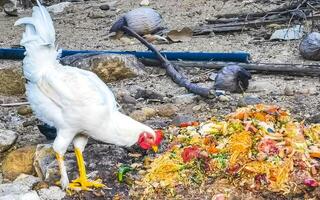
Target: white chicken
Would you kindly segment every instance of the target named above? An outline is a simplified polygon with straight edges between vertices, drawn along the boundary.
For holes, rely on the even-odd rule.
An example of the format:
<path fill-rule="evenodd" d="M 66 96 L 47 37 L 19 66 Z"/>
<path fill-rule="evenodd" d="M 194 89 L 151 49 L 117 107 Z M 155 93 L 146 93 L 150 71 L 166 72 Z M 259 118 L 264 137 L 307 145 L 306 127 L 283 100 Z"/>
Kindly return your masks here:
<path fill-rule="evenodd" d="M 38 6 L 33 7 L 32 17 L 26 17 L 18 20 L 15 25 L 25 24 L 25 31 L 22 39 L 20 43 L 26 50 L 25 57 L 23 61 L 23 69 L 24 75 L 27 80 L 26 87 L 26 94 L 32 108 L 37 117 L 46 123 L 57 128 L 57 136 L 53 144 L 53 148 L 56 153 L 61 175 L 60 183 L 63 189 L 87 190 L 91 187 L 103 187 L 102 181 L 89 181 L 86 176 L 86 172 L 82 154 L 89 137 L 108 143 L 124 146 L 130 146 L 137 143 L 144 149 L 148 149 L 152 148 L 156 151 L 162 139 L 162 133 L 158 130 L 154 130 L 147 126 L 119 112 L 117 107 L 117 103 L 112 92 L 94 73 L 73 67 L 61 65 L 57 59 L 58 53 L 55 46 L 55 32 L 52 20 L 46 9 L 37 1 Z M 79 178 L 69 183 L 66 167 L 65 168 L 63 157 L 68 147 L 71 142 L 73 142 L 79 170 Z"/>

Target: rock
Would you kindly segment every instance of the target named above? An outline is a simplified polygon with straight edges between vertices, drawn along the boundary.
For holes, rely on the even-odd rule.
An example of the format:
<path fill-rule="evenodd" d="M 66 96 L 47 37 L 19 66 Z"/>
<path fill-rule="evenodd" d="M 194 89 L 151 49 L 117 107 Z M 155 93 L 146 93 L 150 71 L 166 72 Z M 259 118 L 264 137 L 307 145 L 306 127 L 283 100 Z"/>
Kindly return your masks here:
<path fill-rule="evenodd" d="M 228 96 L 222 95 L 218 97 L 218 100 L 222 102 L 226 102 L 230 101 L 230 98 Z"/>
<path fill-rule="evenodd" d="M 0 153 L 1 153 L 9 149 L 15 142 L 18 136 L 16 132 L 10 130 L 0 129 Z"/>
<path fill-rule="evenodd" d="M 25 85 L 24 87 L 25 82 L 23 77 L 21 69 L 12 67 L 13 68 L 10 68 L 0 69 L 0 94 L 7 95 L 19 95 L 24 94 L 25 90 Z"/>
<path fill-rule="evenodd" d="M 197 105 L 192 108 L 192 110 L 196 112 L 196 111 L 200 111 L 202 109 L 203 105 L 199 104 L 201 105 Z"/>
<path fill-rule="evenodd" d="M 142 108 L 142 111 L 147 118 L 149 118 L 154 117 L 157 113 L 158 112 L 154 109 L 149 107 L 146 107 Z"/>
<path fill-rule="evenodd" d="M 52 12 L 54 14 L 58 14 L 63 12 L 65 8 L 71 5 L 73 3 L 69 2 L 62 2 L 54 5 L 50 5 L 52 6 L 47 7 L 48 12 Z"/>
<path fill-rule="evenodd" d="M 141 110 L 137 110 L 131 113 L 130 116 L 131 117 L 136 120 L 140 122 L 143 122 L 151 118 L 157 114 L 157 111 L 155 109 L 146 107 Z"/>
<path fill-rule="evenodd" d="M 320 59 L 320 33 L 316 32 L 312 32 L 308 34 L 307 34 L 302 40 L 299 46 L 299 51 L 303 58 L 310 60 L 314 60 L 319 61 Z"/>
<path fill-rule="evenodd" d="M 32 114 L 32 110 L 30 106 L 20 106 L 17 111 L 18 114 L 23 116 L 27 115 Z"/>
<path fill-rule="evenodd" d="M 130 95 L 128 91 L 122 90 L 118 92 L 117 95 L 117 100 L 122 103 L 129 104 L 136 104 L 136 99 Z"/>
<path fill-rule="evenodd" d="M 164 99 L 164 95 L 161 94 L 157 92 L 150 90 L 142 88 L 139 88 L 136 90 L 135 97 L 137 99 L 141 98 L 146 99 L 156 99 L 162 101 Z"/>
<path fill-rule="evenodd" d="M 150 3 L 149 0 L 143 0 L 140 2 L 140 6 L 149 6 Z"/>
<path fill-rule="evenodd" d="M 189 104 L 194 103 L 197 98 L 197 96 L 193 94 L 184 94 L 186 95 L 181 95 L 177 96 L 174 98 L 174 102 L 177 104 Z"/>
<path fill-rule="evenodd" d="M 104 4 L 98 7 L 102 10 L 109 10 L 110 8 L 109 4 Z"/>
<path fill-rule="evenodd" d="M 44 181 L 41 181 L 39 182 L 32 186 L 34 187 L 31 189 L 36 190 L 37 190 L 37 191 L 42 189 L 46 189 L 50 187 L 49 186 L 48 183 Z"/>
<path fill-rule="evenodd" d="M 185 122 L 191 122 L 196 121 L 195 118 L 190 115 L 186 115 L 178 114 L 177 116 L 173 118 L 172 123 L 173 125 L 178 126 L 182 123 Z"/>
<path fill-rule="evenodd" d="M 294 94 L 294 90 L 292 88 L 286 87 L 285 86 L 284 93 L 286 96 L 293 96 Z"/>
<path fill-rule="evenodd" d="M 0 196 L 0 200 L 42 200 L 39 196 L 36 191 L 29 191 L 29 192 L 17 194 L 9 194 L 4 196 Z"/>
<path fill-rule="evenodd" d="M 9 16 L 18 16 L 18 13 L 17 8 L 14 3 L 10 2 L 9 3 L 5 3 L 3 6 L 3 9 L 5 13 Z"/>
<path fill-rule="evenodd" d="M 3 196 L 10 195 L 17 195 L 26 193 L 31 190 L 32 186 L 38 182 L 40 181 L 40 179 L 36 177 L 29 175 L 21 174 L 18 178 L 11 183 L 1 184 L 0 187 L 0 200 Z"/>
<path fill-rule="evenodd" d="M 164 105 L 163 105 L 159 107 L 158 108 L 158 115 L 162 117 L 166 117 L 170 118 L 174 116 L 178 110 L 178 109 L 175 105 L 171 104 L 166 104 Z"/>
<path fill-rule="evenodd" d="M 132 55 L 128 55 L 106 54 L 102 55 L 86 54 L 77 54 L 70 56 L 64 57 L 61 61 L 63 64 L 72 66 L 87 70 L 90 70 L 97 74 L 102 80 L 106 82 L 110 82 L 124 79 L 136 77 L 145 74 L 144 70 L 142 69 L 143 65 L 142 63 L 138 61 L 136 57 Z"/>
<path fill-rule="evenodd" d="M 311 116 L 306 119 L 307 122 L 310 123 L 320 123 L 320 113 L 318 113 L 316 114 Z"/>
<path fill-rule="evenodd" d="M 42 189 L 38 191 L 38 193 L 40 196 L 41 200 L 59 200 L 63 199 L 66 195 L 66 193 L 60 189 L 60 188 L 56 186 L 53 186 L 47 189 Z"/>
<path fill-rule="evenodd" d="M 52 147 L 52 144 L 38 144 L 36 148 L 33 165 L 36 173 L 38 177 L 49 182 L 51 181 L 58 180 L 59 174 L 59 173 L 55 156 L 55 153 Z"/>
<path fill-rule="evenodd" d="M 13 151 L 8 154 L 4 160 L 2 166 L 3 177 L 7 179 L 12 180 L 16 179 L 19 175 L 23 173 L 26 174 L 34 174 L 33 161 L 35 153 L 36 147 L 34 146 L 27 146 Z"/>
<path fill-rule="evenodd" d="M 263 102 L 262 101 L 260 98 L 253 96 L 245 96 L 245 97 L 239 100 L 238 106 L 244 107 L 245 106 L 258 104 Z"/>

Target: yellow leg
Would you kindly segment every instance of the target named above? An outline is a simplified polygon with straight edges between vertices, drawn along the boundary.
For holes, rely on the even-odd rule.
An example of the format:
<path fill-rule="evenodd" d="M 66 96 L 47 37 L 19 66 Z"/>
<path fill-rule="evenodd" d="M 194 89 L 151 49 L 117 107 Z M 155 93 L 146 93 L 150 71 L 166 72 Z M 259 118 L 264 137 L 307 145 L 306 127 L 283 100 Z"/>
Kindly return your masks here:
<path fill-rule="evenodd" d="M 75 152 L 78 166 L 79 174 L 79 178 L 76 179 L 72 181 L 73 182 L 69 184 L 68 188 L 74 190 L 91 190 L 89 189 L 93 187 L 96 188 L 101 188 L 105 186 L 105 185 L 100 182 L 103 182 L 99 179 L 95 181 L 90 181 L 87 179 L 86 170 L 84 162 L 82 153 L 80 149 L 79 148 L 75 148 Z"/>

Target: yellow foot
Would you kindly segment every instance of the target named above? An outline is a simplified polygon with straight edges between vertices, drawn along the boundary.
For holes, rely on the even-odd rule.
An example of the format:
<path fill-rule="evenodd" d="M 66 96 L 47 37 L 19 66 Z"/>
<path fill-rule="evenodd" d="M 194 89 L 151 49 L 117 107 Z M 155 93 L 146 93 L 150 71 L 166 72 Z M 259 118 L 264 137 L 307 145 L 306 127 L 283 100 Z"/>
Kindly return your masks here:
<path fill-rule="evenodd" d="M 76 178 L 78 179 L 73 180 L 71 184 L 70 182 L 67 189 L 79 191 L 81 190 L 88 191 L 93 189 L 91 188 L 101 188 L 106 186 L 103 184 L 101 179 L 97 179 L 96 181 L 90 181 L 86 179 Z"/>

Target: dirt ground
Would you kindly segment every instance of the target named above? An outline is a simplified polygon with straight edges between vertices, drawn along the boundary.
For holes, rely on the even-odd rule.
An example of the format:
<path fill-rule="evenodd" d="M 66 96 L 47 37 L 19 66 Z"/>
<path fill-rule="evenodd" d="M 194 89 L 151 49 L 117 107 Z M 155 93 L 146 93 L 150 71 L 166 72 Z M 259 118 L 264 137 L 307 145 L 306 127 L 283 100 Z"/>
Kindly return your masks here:
<path fill-rule="evenodd" d="M 233 111 L 240 105 L 245 96 L 254 96 L 260 98 L 263 103 L 276 104 L 288 108 L 296 119 L 309 119 L 316 115 L 320 109 L 319 92 L 320 83 L 318 77 L 297 77 L 281 75 L 272 75 L 254 74 L 248 89 L 245 94 L 230 94 L 230 100 L 225 102 L 214 99 L 197 98 L 191 103 L 184 105 L 174 100 L 176 96 L 187 94 L 186 90 L 173 83 L 169 77 L 165 76 L 163 69 L 148 67 L 147 71 L 151 76 L 142 77 L 120 81 L 109 84 L 113 91 L 117 94 L 124 91 L 129 94 L 134 94 L 137 87 L 155 91 L 165 97 L 165 102 L 149 102 L 142 100 L 133 105 L 126 105 L 126 102 L 120 102 L 123 106 L 124 112 L 129 114 L 133 111 L 145 107 L 157 107 L 163 104 L 173 104 L 179 108 L 179 114 L 192 116 L 196 119 L 203 120 L 213 116 L 220 116 Z M 74 2 L 62 14 L 52 15 L 57 36 L 57 43 L 61 49 L 70 49 L 119 50 L 147 50 L 144 46 L 134 39 L 118 40 L 111 40 L 106 37 L 113 22 L 122 14 L 129 10 L 139 7 L 140 1 L 134 0 L 116 0 L 115 10 L 101 11 L 98 6 L 112 1 L 94 1 Z M 214 34 L 207 36 L 198 36 L 187 42 L 171 44 L 160 44 L 156 46 L 161 50 L 229 52 L 236 51 L 246 51 L 250 53 L 253 61 L 258 62 L 289 63 L 318 63 L 304 60 L 299 54 L 298 47 L 300 40 L 283 42 L 277 41 L 271 42 L 262 38 L 265 33 L 272 33 L 273 28 L 261 28 L 245 32 L 236 33 Z M 158 1 L 150 0 L 150 6 L 158 11 L 162 16 L 166 26 L 170 29 L 178 29 L 186 26 L 191 27 L 205 23 L 205 19 L 212 18 L 218 14 L 265 10 L 274 8 L 288 1 L 258 1 L 252 0 L 248 1 L 226 0 L 209 1 L 203 0 L 182 0 L 174 1 L 166 0 Z M 0 128 L 12 129 L 19 133 L 19 137 L 15 147 L 19 147 L 32 144 L 47 143 L 45 137 L 40 134 L 35 124 L 35 116 L 21 116 L 17 114 L 17 108 L 0 108 Z M 10 47 L 14 45 L 18 45 L 22 35 L 23 28 L 12 26 L 18 17 L 9 17 L 0 12 L 0 47 Z M 103 199 L 110 199 L 118 193 L 123 197 L 129 192 L 127 187 L 117 185 L 114 180 L 114 185 L 107 185 L 116 189 L 106 195 Z M 172 118 L 163 118 L 157 116 L 145 122 L 154 127 L 159 127 L 171 124 Z M 191 77 L 199 77 L 208 76 L 213 70 L 188 70 L 183 71 Z M 0 69 L 15 66 L 21 66 L 21 61 L 0 60 Z M 0 102 L 7 102 L 23 101 L 25 96 L 11 97 L 0 96 Z M 104 18 L 89 18 L 90 13 L 105 14 Z M 20 12 L 20 17 L 31 15 L 31 8 Z M 201 105 L 201 109 L 192 109 L 197 105 Z M 185 195 L 190 197 L 189 191 L 184 191 Z M 214 83 L 208 81 L 204 84 L 210 85 Z M 111 149 L 118 148 L 111 145 Z M 269 199 L 260 196 L 261 199 Z M 245 199 L 242 194 L 241 199 Z"/>

